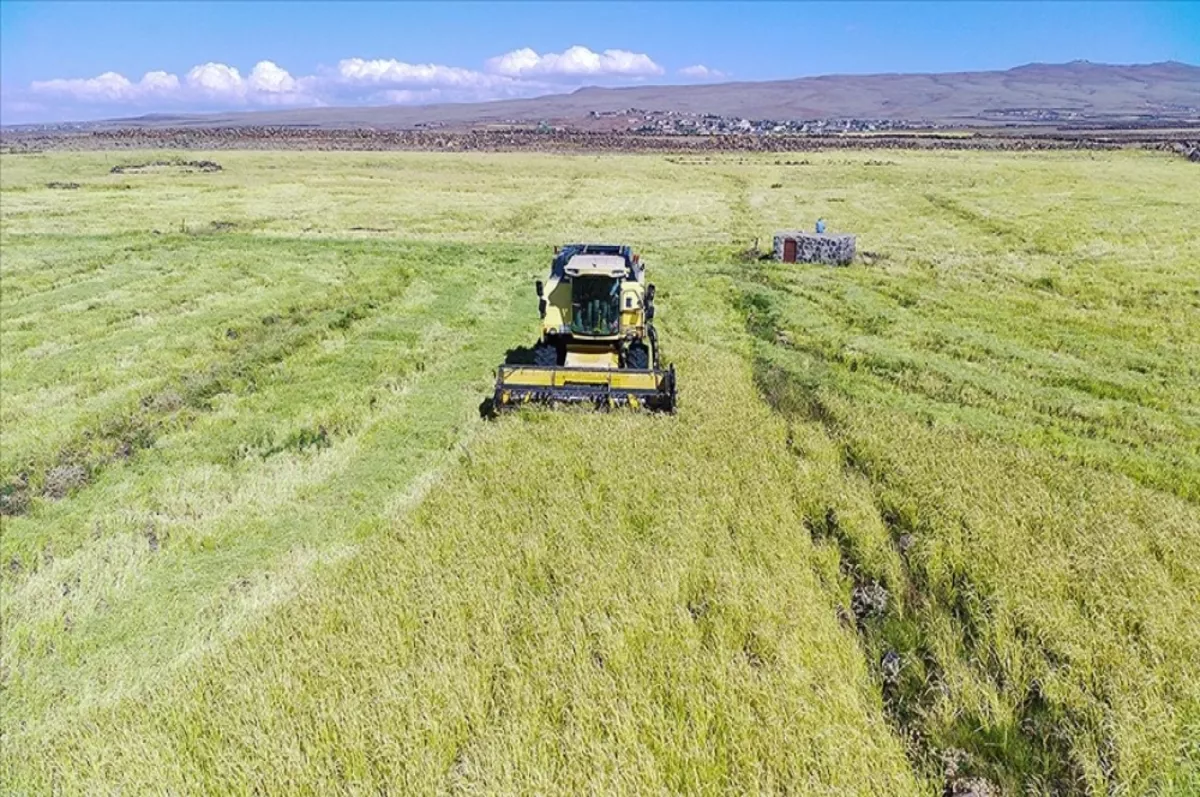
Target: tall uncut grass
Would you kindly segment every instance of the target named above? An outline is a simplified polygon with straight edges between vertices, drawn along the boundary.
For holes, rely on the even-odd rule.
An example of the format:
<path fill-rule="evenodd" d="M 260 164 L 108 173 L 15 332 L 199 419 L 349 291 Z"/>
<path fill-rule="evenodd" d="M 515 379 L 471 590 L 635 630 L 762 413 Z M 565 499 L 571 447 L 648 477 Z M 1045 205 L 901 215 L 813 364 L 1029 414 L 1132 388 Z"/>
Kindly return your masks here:
<path fill-rule="evenodd" d="M 1193 167 L 1152 154 L 868 153 L 749 157 L 219 153 L 221 173 L 109 174 L 112 165 L 161 158 L 133 152 L 5 156 L 0 160 L 0 477 L 6 508 L 0 545 L 0 780 L 6 792 L 644 792 L 935 793 L 982 777 L 1009 793 L 1190 794 L 1200 785 L 1200 283 Z M 633 243 L 649 260 L 666 356 L 680 368 L 681 410 L 673 417 L 528 411 L 487 423 L 478 415 L 498 362 L 537 333 L 532 281 L 544 272 L 552 243 L 599 239 Z M 821 215 L 875 256 L 848 269 L 772 265 L 736 257 L 754 240 Z"/>

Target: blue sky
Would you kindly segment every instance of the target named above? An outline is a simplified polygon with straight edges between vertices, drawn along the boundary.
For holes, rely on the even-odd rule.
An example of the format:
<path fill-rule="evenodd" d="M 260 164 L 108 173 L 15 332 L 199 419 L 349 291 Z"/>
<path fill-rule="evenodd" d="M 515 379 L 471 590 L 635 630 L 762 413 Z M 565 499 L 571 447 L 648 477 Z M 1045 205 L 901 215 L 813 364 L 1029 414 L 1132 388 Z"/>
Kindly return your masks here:
<path fill-rule="evenodd" d="M 1200 2 L 1000 2 L 728 3 L 724 2 L 600 3 L 267 3 L 0 2 L 0 119 L 5 123 L 97 118 L 145 113 L 314 105 L 471 101 L 569 91 L 584 85 L 778 79 L 822 74 L 1003 69 L 1034 61 L 1061 62 L 1078 59 L 1112 63 L 1145 63 L 1168 60 L 1200 64 Z"/>

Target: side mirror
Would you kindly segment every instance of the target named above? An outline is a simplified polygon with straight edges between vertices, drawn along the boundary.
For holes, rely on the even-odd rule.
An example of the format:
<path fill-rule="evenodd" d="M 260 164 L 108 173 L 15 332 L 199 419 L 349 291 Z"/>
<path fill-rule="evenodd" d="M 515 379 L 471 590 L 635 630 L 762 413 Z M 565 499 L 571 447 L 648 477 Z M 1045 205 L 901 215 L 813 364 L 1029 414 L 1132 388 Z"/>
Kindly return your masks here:
<path fill-rule="evenodd" d="M 554 254 L 557 255 L 560 253 L 560 247 L 555 245 L 554 250 Z"/>
<path fill-rule="evenodd" d="M 656 290 L 656 286 L 652 283 L 647 286 L 646 293 L 646 301 L 648 302 L 653 301 L 655 294 Z"/>
<path fill-rule="evenodd" d="M 542 281 L 538 279 L 535 283 L 536 294 L 540 299 L 544 293 L 544 285 Z"/>

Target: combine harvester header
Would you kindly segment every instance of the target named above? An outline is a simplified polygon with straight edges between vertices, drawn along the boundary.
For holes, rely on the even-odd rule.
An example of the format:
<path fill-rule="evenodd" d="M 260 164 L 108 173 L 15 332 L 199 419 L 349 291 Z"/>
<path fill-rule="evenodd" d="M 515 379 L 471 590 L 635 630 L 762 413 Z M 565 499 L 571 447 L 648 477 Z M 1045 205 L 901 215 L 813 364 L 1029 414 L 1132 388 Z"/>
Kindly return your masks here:
<path fill-rule="evenodd" d="M 534 348 L 532 365 L 502 365 L 499 369 L 493 405 L 500 410 L 524 404 L 589 403 L 600 408 L 623 406 L 673 412 L 676 405 L 675 367 L 662 368 L 654 319 L 654 285 L 645 283 L 645 267 L 627 245 L 573 244 L 556 248 L 548 281 L 535 283 L 543 334 Z"/>

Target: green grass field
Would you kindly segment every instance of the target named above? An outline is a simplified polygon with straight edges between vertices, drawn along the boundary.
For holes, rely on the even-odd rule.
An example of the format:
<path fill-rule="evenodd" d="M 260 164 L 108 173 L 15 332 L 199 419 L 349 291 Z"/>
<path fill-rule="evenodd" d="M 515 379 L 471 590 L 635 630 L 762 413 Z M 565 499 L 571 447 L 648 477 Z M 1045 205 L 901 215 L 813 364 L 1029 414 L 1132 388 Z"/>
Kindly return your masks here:
<path fill-rule="evenodd" d="M 222 172 L 109 173 L 112 166 L 162 158 L 144 151 L 0 156 L 0 487 L 4 510 L 0 560 L 0 786 L 5 793 L 657 793 L 938 794 L 981 777 L 1007 794 L 1200 794 L 1200 171 L 1178 158 L 1145 152 L 1024 154 L 873 151 L 712 157 L 216 152 Z M 507 349 L 533 343 L 538 324 L 532 282 L 547 270 L 552 244 L 584 240 L 628 242 L 642 252 L 657 286 L 663 352 L 680 370 L 677 416 L 530 411 L 487 422 L 478 413 Z M 738 257 L 753 240 L 821 217 L 874 255 L 847 269 L 772 264 Z"/>

